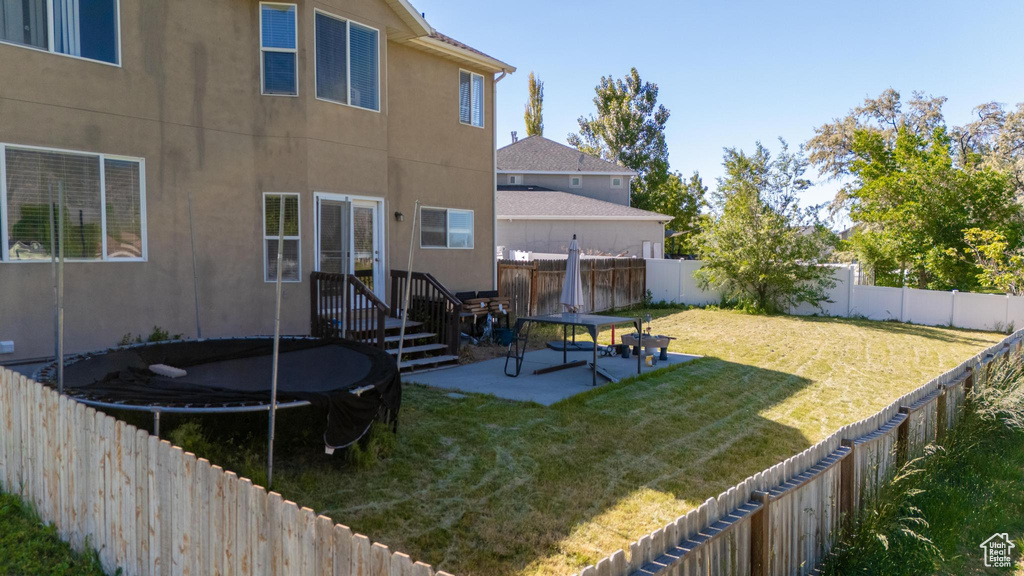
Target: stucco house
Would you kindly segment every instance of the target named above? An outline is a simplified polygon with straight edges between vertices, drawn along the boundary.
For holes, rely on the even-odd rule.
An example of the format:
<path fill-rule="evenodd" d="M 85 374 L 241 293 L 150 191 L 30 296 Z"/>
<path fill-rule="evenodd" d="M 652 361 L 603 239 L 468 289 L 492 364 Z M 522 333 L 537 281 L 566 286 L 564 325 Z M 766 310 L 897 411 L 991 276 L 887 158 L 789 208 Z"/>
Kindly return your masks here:
<path fill-rule="evenodd" d="M 434 30 L 406 0 L 341 0 L 262 2 L 251 0 L 0 0 L 0 89 L 0 341 L 14 341 L 15 351 L 0 361 L 53 356 L 53 305 L 50 228 L 51 207 L 64 195 L 66 351 L 72 352 L 112 346 L 126 332 L 147 334 L 155 325 L 194 337 L 197 293 L 204 337 L 272 334 L 278 206 L 285 198 L 282 333 L 305 334 L 310 330 L 310 272 L 340 272 L 343 263 L 384 299 L 390 270 L 406 267 L 415 200 L 421 201 L 423 229 L 415 243 L 415 270 L 428 271 L 452 290 L 492 288 L 494 282 L 495 98 L 497 83 L 515 68 Z"/>
<path fill-rule="evenodd" d="M 497 150 L 497 243 L 506 258 L 514 250 L 547 253 L 564 253 L 575 233 L 587 254 L 662 258 L 666 224 L 671 217 L 630 207 L 630 184 L 635 172 L 617 164 L 539 136 L 530 136 Z"/>

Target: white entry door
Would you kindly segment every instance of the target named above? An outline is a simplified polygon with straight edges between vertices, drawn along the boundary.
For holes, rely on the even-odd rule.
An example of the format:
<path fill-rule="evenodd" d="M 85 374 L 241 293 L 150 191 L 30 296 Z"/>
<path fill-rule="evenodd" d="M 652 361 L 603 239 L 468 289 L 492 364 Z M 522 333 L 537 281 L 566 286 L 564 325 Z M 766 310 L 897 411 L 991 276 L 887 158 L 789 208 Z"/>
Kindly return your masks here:
<path fill-rule="evenodd" d="M 383 300 L 385 296 L 385 268 L 382 248 L 384 243 L 382 215 L 383 211 L 382 201 L 329 194 L 317 194 L 316 199 L 317 220 L 316 245 L 317 254 L 316 261 L 318 271 L 333 273 L 346 272 L 355 276 Z"/>

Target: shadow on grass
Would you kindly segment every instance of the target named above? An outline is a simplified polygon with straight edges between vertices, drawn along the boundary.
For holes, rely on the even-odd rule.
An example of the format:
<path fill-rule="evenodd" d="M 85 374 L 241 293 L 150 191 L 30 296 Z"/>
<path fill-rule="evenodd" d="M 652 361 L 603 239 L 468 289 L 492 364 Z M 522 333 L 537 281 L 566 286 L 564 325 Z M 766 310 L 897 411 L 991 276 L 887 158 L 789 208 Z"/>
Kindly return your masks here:
<path fill-rule="evenodd" d="M 808 440 L 797 430 L 765 418 L 760 415 L 808 385 L 808 379 L 709 357 L 590 391 L 547 408 L 477 395 L 451 399 L 444 391 L 406 385 L 398 436 L 373 467 L 347 465 L 345 456 L 324 457 L 319 439 L 321 420 L 311 410 L 280 413 L 274 489 L 291 499 L 392 547 L 459 576 L 525 574 L 567 574 L 627 544 L 749 476 L 809 446 Z M 195 441 L 197 453 L 245 475 L 261 478 L 265 446 L 266 416 L 200 418 L 202 437 Z"/>

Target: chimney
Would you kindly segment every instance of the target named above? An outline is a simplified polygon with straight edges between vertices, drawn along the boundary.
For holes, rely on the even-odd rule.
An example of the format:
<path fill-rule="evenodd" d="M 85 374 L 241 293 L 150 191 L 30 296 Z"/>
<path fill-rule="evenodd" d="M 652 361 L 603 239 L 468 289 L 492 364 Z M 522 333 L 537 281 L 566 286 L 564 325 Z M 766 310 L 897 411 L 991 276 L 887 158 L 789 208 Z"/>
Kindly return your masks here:
<path fill-rule="evenodd" d="M 517 131 L 512 131 L 511 133 L 512 143 L 514 143 L 518 142 L 518 138 Z"/>

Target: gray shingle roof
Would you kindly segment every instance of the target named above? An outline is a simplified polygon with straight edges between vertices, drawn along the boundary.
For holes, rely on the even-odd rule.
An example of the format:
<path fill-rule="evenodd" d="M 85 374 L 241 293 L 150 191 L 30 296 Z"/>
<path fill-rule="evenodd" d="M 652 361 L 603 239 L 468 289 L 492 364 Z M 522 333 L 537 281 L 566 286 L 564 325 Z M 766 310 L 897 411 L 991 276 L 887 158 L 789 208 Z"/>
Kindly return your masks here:
<path fill-rule="evenodd" d="M 539 136 L 531 136 L 497 150 L 497 167 L 499 171 L 521 171 L 564 173 L 569 172 L 586 172 L 635 174 L 632 170 L 592 155 L 584 154 L 573 148 Z"/>
<path fill-rule="evenodd" d="M 497 190 L 497 219 L 553 219 L 576 220 L 644 220 L 669 221 L 670 217 L 656 213 L 565 192 L 552 191 Z"/>

